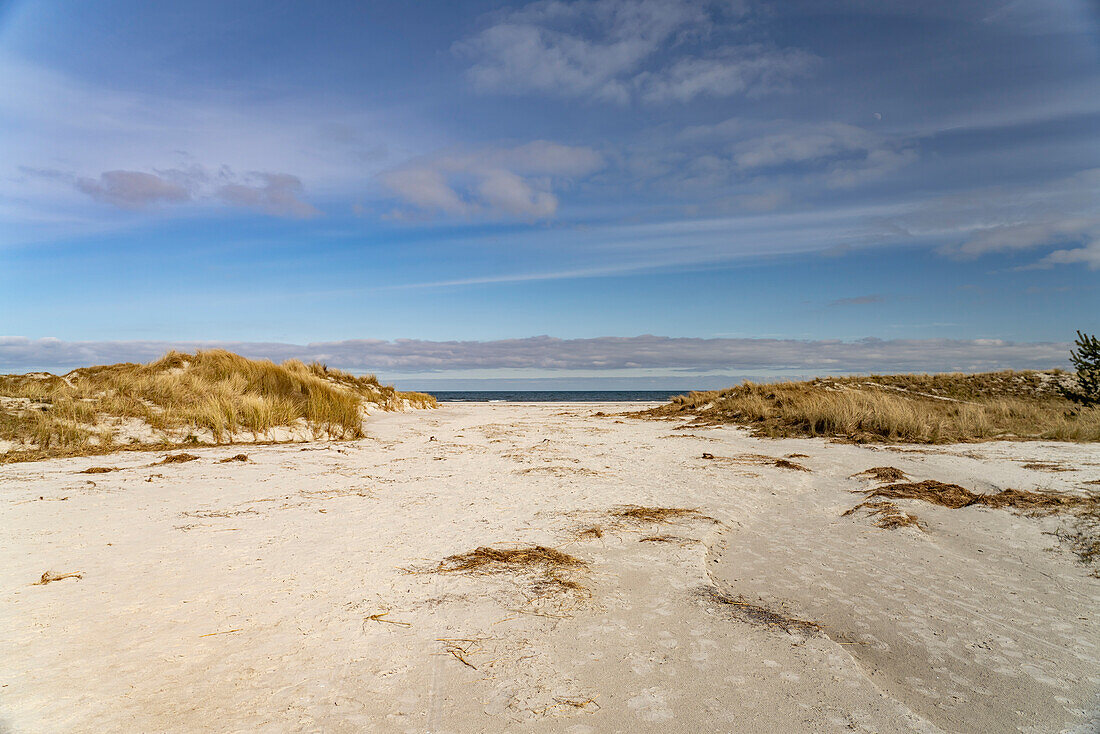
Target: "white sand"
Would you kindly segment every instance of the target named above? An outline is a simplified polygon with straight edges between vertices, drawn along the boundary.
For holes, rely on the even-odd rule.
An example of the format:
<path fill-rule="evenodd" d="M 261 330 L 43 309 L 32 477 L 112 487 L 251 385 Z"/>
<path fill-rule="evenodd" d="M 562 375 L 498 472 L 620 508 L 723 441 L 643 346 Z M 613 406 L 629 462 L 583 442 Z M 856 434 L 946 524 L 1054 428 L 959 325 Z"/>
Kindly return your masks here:
<path fill-rule="evenodd" d="M 1100 582 L 1049 534 L 1060 522 L 987 509 L 950 510 L 916 502 L 899 502 L 929 529 L 879 530 L 864 513 L 841 517 L 870 483 L 848 475 L 881 464 L 985 492 L 1005 487 L 1080 491 L 1100 476 L 1100 454 L 1094 446 L 1059 444 L 983 444 L 909 453 L 805 440 L 760 441 L 733 427 L 674 431 L 677 424 L 591 416 L 622 405 L 449 404 L 436 411 L 372 416 L 369 439 L 347 443 L 190 450 L 200 461 L 149 467 L 160 456 L 137 453 L 0 466 L 0 732 L 580 732 L 1100 731 Z M 483 545 L 550 545 L 588 562 L 577 577 L 589 591 L 534 598 L 524 578 L 410 572 Z M 622 504 L 696 508 L 721 522 L 686 520 L 654 526 L 617 525 L 607 514 Z M 713 594 L 743 599 L 822 625 L 819 634 L 743 621 L 744 608 L 716 602 Z M 723 460 L 744 453 L 791 454 L 812 473 Z M 1077 470 L 1053 473 L 1022 468 L 1032 460 L 1060 462 Z M 46 571 L 83 576 L 32 586 Z M 575 539 L 578 528 L 601 525 L 604 537 Z M 109 474 L 77 474 L 89 466 L 125 467 Z M 214 463 L 244 450 L 251 463 Z"/>

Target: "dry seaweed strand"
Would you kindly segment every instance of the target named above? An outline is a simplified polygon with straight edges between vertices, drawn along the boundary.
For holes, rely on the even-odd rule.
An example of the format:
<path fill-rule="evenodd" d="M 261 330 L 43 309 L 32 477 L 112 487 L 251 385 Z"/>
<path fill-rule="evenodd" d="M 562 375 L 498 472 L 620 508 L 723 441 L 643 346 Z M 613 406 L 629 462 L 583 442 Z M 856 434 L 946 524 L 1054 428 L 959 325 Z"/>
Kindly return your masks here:
<path fill-rule="evenodd" d="M 611 513 L 612 517 L 624 521 L 641 524 L 652 523 L 661 523 L 681 519 L 688 519 L 705 520 L 713 522 L 717 522 L 714 518 L 704 515 L 696 509 L 687 508 L 654 507 L 630 505 L 619 508 Z"/>
<path fill-rule="evenodd" d="M 892 502 L 884 500 L 870 500 L 861 503 L 845 512 L 842 516 L 848 516 L 863 508 L 868 511 L 869 516 L 876 517 L 875 525 L 884 529 L 896 529 L 902 527 L 915 527 L 923 532 L 925 528 L 915 515 L 903 512 L 897 505 Z"/>
<path fill-rule="evenodd" d="M 887 466 L 881 467 L 874 467 L 852 475 L 848 478 L 859 478 L 872 479 L 876 481 L 887 482 L 900 482 L 908 479 L 907 473 L 895 467 Z"/>
<path fill-rule="evenodd" d="M 45 585 L 57 581 L 70 578 L 82 579 L 82 572 L 73 572 L 56 574 L 46 570 L 41 576 L 40 579 L 31 585 Z"/>
<path fill-rule="evenodd" d="M 200 457 L 187 453 L 182 453 L 178 454 L 168 454 L 162 461 L 154 463 L 154 465 L 161 465 L 183 463 L 198 460 Z"/>
<path fill-rule="evenodd" d="M 604 535 L 603 529 L 597 525 L 593 525 L 577 531 L 576 536 L 575 536 L 577 540 L 598 539 L 602 538 Z"/>
<path fill-rule="evenodd" d="M 718 608 L 728 610 L 738 621 L 769 627 L 778 628 L 789 634 L 796 632 L 806 635 L 818 634 L 821 630 L 821 626 L 814 622 L 794 618 L 748 601 L 742 596 L 734 596 L 724 592 L 715 586 L 706 586 L 697 593 L 706 601 Z"/>
<path fill-rule="evenodd" d="M 365 621 L 370 621 L 379 622 L 406 627 L 410 627 L 413 626 L 409 623 L 401 621 L 387 619 L 385 618 L 390 612 L 383 612 L 370 615 L 365 617 Z"/>

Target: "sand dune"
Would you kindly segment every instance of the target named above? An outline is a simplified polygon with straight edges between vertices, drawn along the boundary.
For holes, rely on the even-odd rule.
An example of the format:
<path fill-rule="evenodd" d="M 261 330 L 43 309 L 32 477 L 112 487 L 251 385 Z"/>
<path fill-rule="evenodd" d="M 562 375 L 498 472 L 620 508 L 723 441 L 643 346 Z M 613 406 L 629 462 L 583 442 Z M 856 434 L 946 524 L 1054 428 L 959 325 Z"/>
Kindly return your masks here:
<path fill-rule="evenodd" d="M 190 449 L 195 461 L 157 464 L 164 456 L 138 452 L 7 465 L 0 474 L 0 523 L 5 537 L 0 564 L 0 732 L 214 731 L 547 732 L 1096 731 L 1100 719 L 1100 581 L 1054 533 L 1072 527 L 1072 514 L 1031 517 L 988 507 L 949 508 L 903 498 L 893 502 L 920 525 L 883 530 L 864 509 L 845 515 L 877 482 L 852 474 L 892 465 L 914 480 L 934 479 L 984 494 L 1011 487 L 1086 496 L 1100 477 L 1100 456 L 1088 445 L 1033 442 L 888 449 L 803 439 L 757 440 L 741 429 L 593 415 L 620 405 L 447 404 L 437 411 L 372 416 L 366 440 L 298 445 Z M 81 474 L 92 466 L 118 471 Z"/>

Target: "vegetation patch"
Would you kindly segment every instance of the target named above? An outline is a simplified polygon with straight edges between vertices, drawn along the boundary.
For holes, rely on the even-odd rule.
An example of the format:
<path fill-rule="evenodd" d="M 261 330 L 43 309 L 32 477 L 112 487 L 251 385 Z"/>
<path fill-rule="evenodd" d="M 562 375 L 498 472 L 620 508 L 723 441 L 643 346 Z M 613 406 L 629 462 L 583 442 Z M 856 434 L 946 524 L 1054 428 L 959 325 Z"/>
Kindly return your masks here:
<path fill-rule="evenodd" d="M 1100 405 L 1080 405 L 1064 397 L 1060 388 L 1075 378 L 1062 372 L 1005 372 L 972 374 L 908 375 L 818 378 L 812 381 L 762 384 L 747 383 L 724 390 L 696 392 L 674 397 L 668 404 L 634 414 L 638 417 L 663 418 L 690 417 L 695 425 L 730 423 L 747 426 L 760 437 L 827 437 L 856 442 L 887 443 L 894 442 L 933 443 L 971 442 L 1003 439 L 1020 440 L 1100 441 Z"/>
<path fill-rule="evenodd" d="M 244 463 L 249 461 L 249 457 L 245 454 L 241 453 L 233 456 L 221 459 L 216 462 L 222 464 L 227 463 L 240 462 Z"/>
<path fill-rule="evenodd" d="M 95 466 L 84 469 L 80 473 L 83 474 L 94 474 L 107 473 L 121 470 L 117 467 L 101 467 Z"/>
<path fill-rule="evenodd" d="M 184 442 L 232 442 L 245 433 L 257 439 L 281 428 L 344 439 L 361 438 L 364 406 L 372 404 L 388 410 L 406 405 L 434 407 L 436 399 L 421 393 L 402 393 L 380 384 L 374 376 L 358 377 L 317 363 L 307 364 L 291 359 L 279 365 L 267 360 L 251 360 L 223 350 L 208 350 L 190 354 L 171 352 L 161 359 L 147 364 L 126 363 L 77 369 L 61 376 L 44 373 L 0 376 L 0 439 L 15 444 L 15 449 L 0 456 L 0 462 L 103 453 L 126 447 L 132 441 L 149 447 Z"/>

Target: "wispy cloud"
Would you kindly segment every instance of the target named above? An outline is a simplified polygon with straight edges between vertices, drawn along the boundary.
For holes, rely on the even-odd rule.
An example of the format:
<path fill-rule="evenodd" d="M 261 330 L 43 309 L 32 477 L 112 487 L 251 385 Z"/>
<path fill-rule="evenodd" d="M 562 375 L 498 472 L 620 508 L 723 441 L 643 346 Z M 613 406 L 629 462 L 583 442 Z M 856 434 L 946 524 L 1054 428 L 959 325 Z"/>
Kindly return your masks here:
<path fill-rule="evenodd" d="M 860 296 L 837 299 L 826 304 L 831 307 L 857 305 L 865 305 L 881 303 L 885 301 L 884 297 L 878 294 L 872 294 Z"/>
<path fill-rule="evenodd" d="M 508 216 L 532 220 L 550 218 L 557 210 L 559 202 L 552 189 L 563 182 L 590 174 L 603 166 L 603 158 L 591 148 L 563 145 L 547 141 L 535 141 L 521 146 L 448 153 L 419 159 L 381 174 L 379 180 L 400 201 L 422 213 L 490 217 Z M 398 210 L 395 216 L 406 216 L 405 212 Z"/>
<path fill-rule="evenodd" d="M 455 44 L 455 52 L 473 62 L 466 74 L 480 91 L 516 94 L 533 92 L 558 97 L 578 97 L 621 103 L 637 98 L 652 103 L 686 102 L 698 97 L 724 97 L 747 92 L 760 93 L 786 87 L 790 79 L 807 74 L 816 58 L 803 50 L 779 48 L 760 43 L 738 44 L 700 44 L 701 39 L 713 40 L 721 32 L 737 26 L 747 11 L 747 5 L 671 0 L 592 0 L 572 3 L 544 0 L 516 9 L 495 14 L 491 25 L 472 37 Z"/>
<path fill-rule="evenodd" d="M 1069 344 L 1045 342 L 1015 342 L 992 339 L 960 340 L 884 340 L 869 338 L 856 341 L 826 340 L 732 339 L 676 338 L 646 335 L 637 337 L 608 337 L 585 339 L 560 339 L 547 336 L 491 341 L 352 340 L 301 345 L 245 342 L 164 342 L 134 341 L 68 342 L 52 339 L 0 337 L 0 368 L 7 370 L 47 369 L 62 370 L 84 365 L 156 359 L 169 349 L 225 348 L 254 358 L 320 360 L 332 366 L 355 370 L 446 373 L 461 370 L 515 370 L 519 369 L 608 371 L 630 369 L 659 369 L 686 374 L 721 370 L 796 371 L 815 373 L 906 371 L 976 371 L 1015 368 L 1047 368 L 1065 364 Z"/>
<path fill-rule="evenodd" d="M 98 200 L 123 208 L 140 208 L 159 201 L 170 202 L 180 202 L 187 201 L 191 198 L 188 190 L 184 187 L 153 174 L 136 171 L 115 170 L 102 173 L 97 179 L 82 177 L 76 179 L 74 184 L 78 190 Z"/>
<path fill-rule="evenodd" d="M 23 176 L 64 182 L 95 200 L 121 209 L 138 210 L 159 203 L 180 204 L 207 201 L 219 201 L 225 204 L 252 209 L 273 216 L 296 218 L 309 218 L 320 215 L 320 211 L 302 199 L 303 185 L 298 177 L 286 173 L 256 172 L 238 174 L 226 165 L 212 172 L 200 165 L 194 164 L 186 169 L 162 169 L 154 172 L 115 170 L 103 172 L 96 179 L 55 170 L 20 167 Z"/>
<path fill-rule="evenodd" d="M 271 215 L 298 218 L 311 218 L 320 215 L 320 211 L 300 198 L 303 188 L 301 180 L 297 177 L 289 174 L 255 173 L 250 177 L 259 181 L 254 185 L 239 183 L 226 184 L 218 189 L 217 194 L 220 198 L 230 204 L 251 208 Z"/>

